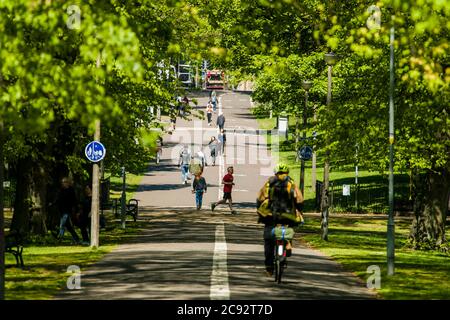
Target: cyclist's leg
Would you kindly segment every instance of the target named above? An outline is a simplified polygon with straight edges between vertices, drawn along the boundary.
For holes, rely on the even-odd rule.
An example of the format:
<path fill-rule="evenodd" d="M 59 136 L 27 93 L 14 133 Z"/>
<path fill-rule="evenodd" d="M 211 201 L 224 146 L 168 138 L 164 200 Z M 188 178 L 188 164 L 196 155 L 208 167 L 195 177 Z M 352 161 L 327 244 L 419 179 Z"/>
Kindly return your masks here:
<path fill-rule="evenodd" d="M 273 273 L 274 267 L 274 256 L 275 244 L 271 234 L 273 226 L 267 225 L 264 228 L 264 245 L 265 263 L 266 271 L 270 273 Z"/>

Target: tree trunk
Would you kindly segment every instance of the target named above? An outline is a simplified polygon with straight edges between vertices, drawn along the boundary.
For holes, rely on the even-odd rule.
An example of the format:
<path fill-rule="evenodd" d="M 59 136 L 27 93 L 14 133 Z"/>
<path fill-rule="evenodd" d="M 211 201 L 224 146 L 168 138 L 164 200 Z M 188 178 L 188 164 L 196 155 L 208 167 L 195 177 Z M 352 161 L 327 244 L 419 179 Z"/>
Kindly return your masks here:
<path fill-rule="evenodd" d="M 26 234 L 29 232 L 30 204 L 29 189 L 30 191 L 30 182 L 31 160 L 30 158 L 24 158 L 17 161 L 16 170 L 16 185 L 14 206 L 13 215 L 11 226 L 11 230 L 15 230 L 22 234 Z"/>
<path fill-rule="evenodd" d="M 4 175 L 4 171 L 3 144 L 4 146 L 3 139 L 3 121 L 0 117 L 0 300 L 4 300 L 5 296 L 4 291 L 5 293 L 5 245 L 4 222 L 4 208 L 3 204 L 4 198 L 3 200 L 4 191 L 3 187 Z"/>
<path fill-rule="evenodd" d="M 299 159 L 298 153 L 299 145 L 299 123 L 298 116 L 296 116 L 295 133 L 295 147 L 296 159 L 297 163 Z"/>
<path fill-rule="evenodd" d="M 31 233 L 37 235 L 44 235 L 47 233 L 46 222 L 46 216 L 47 210 L 46 206 L 47 200 L 47 176 L 44 167 L 38 163 L 33 169 L 33 180 L 31 184 L 31 196 L 32 204 L 31 213 L 32 211 L 31 220 Z"/>
<path fill-rule="evenodd" d="M 412 224 L 410 234 L 410 240 L 415 249 L 439 249 L 448 250 L 448 245 L 445 233 L 445 228 L 449 197 L 450 197 L 450 172 L 447 170 L 441 170 L 440 172 L 432 171 L 427 172 L 423 178 L 416 180 L 415 190 L 414 209 L 415 217 Z"/>

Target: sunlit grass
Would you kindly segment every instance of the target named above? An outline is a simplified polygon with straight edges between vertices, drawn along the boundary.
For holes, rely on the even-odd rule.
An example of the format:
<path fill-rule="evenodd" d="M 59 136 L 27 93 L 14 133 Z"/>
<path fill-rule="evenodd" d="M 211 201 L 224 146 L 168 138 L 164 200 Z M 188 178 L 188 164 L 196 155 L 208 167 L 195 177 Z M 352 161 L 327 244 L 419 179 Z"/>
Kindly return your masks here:
<path fill-rule="evenodd" d="M 98 261 L 106 254 L 112 251 L 117 245 L 126 241 L 136 236 L 146 223 L 141 221 L 136 222 L 128 221 L 125 229 L 121 229 L 119 221 L 114 221 L 111 215 L 108 220 L 107 228 L 100 231 L 100 246 L 97 250 L 86 246 L 71 245 L 69 236 L 60 244 L 50 240 L 44 245 L 38 243 L 34 244 L 25 245 L 23 255 L 25 267 L 23 269 L 15 266 L 15 260 L 12 254 L 6 254 L 6 299 L 10 300 L 33 299 L 31 300 L 44 299 L 51 299 L 57 292 L 65 287 L 67 279 L 71 275 L 67 272 L 67 268 L 72 265 L 79 266 L 82 272 L 90 265 Z"/>
<path fill-rule="evenodd" d="M 301 239 L 310 245 L 322 251 L 342 264 L 346 270 L 353 272 L 365 282 L 372 273 L 367 273 L 367 268 L 372 265 L 379 266 L 381 271 L 381 287 L 378 291 L 381 297 L 387 299 L 450 299 L 450 255 L 434 251 L 417 251 L 405 246 L 411 221 L 407 220 L 396 220 L 395 251 L 395 276 L 387 276 L 386 239 L 387 219 L 380 219 L 355 217 L 351 218 L 335 217 L 330 218 L 329 233 L 329 241 L 323 241 L 320 236 L 320 217 L 307 217 L 305 226 L 300 229 Z M 448 228 L 446 233 L 450 234 Z"/>
<path fill-rule="evenodd" d="M 138 175 L 130 173 L 126 173 L 126 197 L 127 201 L 133 197 L 139 186 L 142 180 L 143 175 Z M 110 180 L 111 182 L 111 187 L 110 194 L 111 198 L 119 199 L 122 193 L 123 177 L 111 176 Z"/>

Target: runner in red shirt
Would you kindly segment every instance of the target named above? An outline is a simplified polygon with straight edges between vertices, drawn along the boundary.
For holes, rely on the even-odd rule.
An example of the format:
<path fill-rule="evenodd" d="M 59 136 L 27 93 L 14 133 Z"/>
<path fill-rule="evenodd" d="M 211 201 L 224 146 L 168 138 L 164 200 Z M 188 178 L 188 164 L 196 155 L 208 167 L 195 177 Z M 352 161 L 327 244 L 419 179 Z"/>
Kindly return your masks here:
<path fill-rule="evenodd" d="M 231 194 L 232 192 L 232 188 L 234 184 L 233 180 L 234 180 L 233 174 L 234 170 L 232 166 L 231 166 L 227 168 L 227 174 L 223 177 L 222 184 L 224 184 L 224 188 L 223 190 L 224 194 L 223 199 L 215 203 L 211 203 L 211 210 L 214 211 L 215 207 L 220 204 L 226 204 L 227 199 L 229 203 L 229 207 L 232 214 L 236 214 L 237 213 L 232 207 L 232 198 Z"/>

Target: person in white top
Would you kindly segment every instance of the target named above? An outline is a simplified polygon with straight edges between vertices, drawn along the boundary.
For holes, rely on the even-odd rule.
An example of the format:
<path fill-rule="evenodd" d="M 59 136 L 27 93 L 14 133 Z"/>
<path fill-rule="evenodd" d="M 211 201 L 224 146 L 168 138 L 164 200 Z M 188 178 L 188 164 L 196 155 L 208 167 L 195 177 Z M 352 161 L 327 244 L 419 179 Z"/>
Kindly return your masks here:
<path fill-rule="evenodd" d="M 206 158 L 203 152 L 201 151 L 203 150 L 199 150 L 196 154 L 195 157 L 201 161 L 202 167 L 205 167 L 207 165 L 206 162 Z"/>
<path fill-rule="evenodd" d="M 184 145 L 180 153 L 179 158 L 178 166 L 181 167 L 181 171 L 182 183 L 187 184 L 187 182 L 189 175 L 189 166 L 191 158 L 191 152 L 188 147 L 187 145 Z"/>

